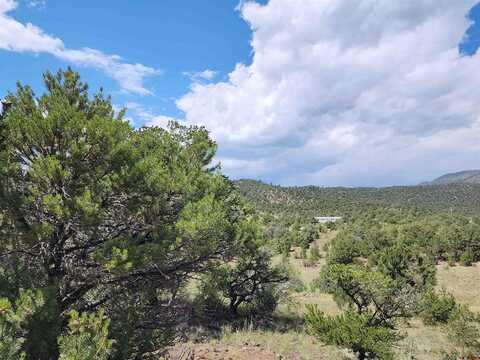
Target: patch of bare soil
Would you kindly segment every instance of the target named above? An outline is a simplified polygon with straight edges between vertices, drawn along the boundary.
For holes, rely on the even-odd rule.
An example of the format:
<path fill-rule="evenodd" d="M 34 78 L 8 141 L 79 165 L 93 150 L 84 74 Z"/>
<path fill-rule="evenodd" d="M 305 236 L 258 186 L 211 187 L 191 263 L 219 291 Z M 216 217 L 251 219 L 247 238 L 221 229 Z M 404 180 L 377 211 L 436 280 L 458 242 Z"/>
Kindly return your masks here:
<path fill-rule="evenodd" d="M 164 358 L 170 360 L 276 360 L 283 359 L 273 352 L 265 349 L 262 349 L 260 345 L 246 343 L 242 346 L 234 346 L 209 343 L 211 344 L 179 344 L 170 348 Z"/>

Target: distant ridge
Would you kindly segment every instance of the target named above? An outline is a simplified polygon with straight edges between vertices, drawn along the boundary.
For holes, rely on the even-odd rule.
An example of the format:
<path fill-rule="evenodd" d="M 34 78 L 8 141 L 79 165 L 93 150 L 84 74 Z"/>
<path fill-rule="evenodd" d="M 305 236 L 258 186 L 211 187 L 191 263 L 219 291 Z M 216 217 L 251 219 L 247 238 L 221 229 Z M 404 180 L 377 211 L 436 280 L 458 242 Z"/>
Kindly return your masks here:
<path fill-rule="evenodd" d="M 421 185 L 434 185 L 457 184 L 480 184 L 480 170 L 466 170 L 464 171 L 456 172 L 443 175 L 433 180 L 433 181 L 421 183 Z"/>
<path fill-rule="evenodd" d="M 344 216 L 368 208 L 378 208 L 391 207 L 417 209 L 427 211 L 435 211 L 456 212 L 480 215 L 480 182 L 459 182 L 462 177 L 457 177 L 453 183 L 428 183 L 436 186 L 400 186 L 379 188 L 369 187 L 348 188 L 342 187 L 327 187 L 309 186 L 289 187 L 267 184 L 260 181 L 245 179 L 234 181 L 239 193 L 246 197 L 255 207 L 263 212 L 274 214 L 285 212 L 293 212 L 300 215 L 312 218 L 316 216 Z"/>

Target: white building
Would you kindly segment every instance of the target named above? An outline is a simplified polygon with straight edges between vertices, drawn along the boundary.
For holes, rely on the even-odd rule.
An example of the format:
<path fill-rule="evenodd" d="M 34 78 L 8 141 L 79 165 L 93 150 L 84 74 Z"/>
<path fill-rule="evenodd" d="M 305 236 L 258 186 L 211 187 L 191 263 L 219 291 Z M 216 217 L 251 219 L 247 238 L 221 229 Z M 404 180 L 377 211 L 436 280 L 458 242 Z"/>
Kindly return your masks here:
<path fill-rule="evenodd" d="M 314 221 L 317 223 L 323 223 L 334 222 L 338 221 L 342 219 L 342 217 L 326 216 L 322 216 L 324 217 L 314 217 Z"/>

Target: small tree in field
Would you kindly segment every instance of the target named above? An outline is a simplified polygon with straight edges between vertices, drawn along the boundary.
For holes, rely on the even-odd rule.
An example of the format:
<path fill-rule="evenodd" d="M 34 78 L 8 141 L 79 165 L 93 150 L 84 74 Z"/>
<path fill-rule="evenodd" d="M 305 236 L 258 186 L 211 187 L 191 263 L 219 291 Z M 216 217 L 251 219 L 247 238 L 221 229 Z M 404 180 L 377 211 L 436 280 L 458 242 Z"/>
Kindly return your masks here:
<path fill-rule="evenodd" d="M 312 242 L 315 240 L 316 233 L 315 229 L 311 224 L 307 224 L 302 227 L 299 231 L 299 244 L 302 250 L 307 250 Z"/>
<path fill-rule="evenodd" d="M 447 333 L 449 338 L 453 344 L 460 348 L 461 352 L 460 353 L 461 359 L 467 359 L 469 355 L 473 355 L 478 356 L 480 353 L 480 321 L 477 316 L 469 310 L 467 306 L 463 305 L 459 305 L 452 313 L 447 324 Z"/>
<path fill-rule="evenodd" d="M 450 317 L 455 310 L 457 306 L 455 299 L 451 294 L 447 293 L 444 289 L 440 292 L 436 292 L 434 288 L 430 288 L 423 294 L 420 306 L 420 316 L 425 324 L 433 325 L 439 323 L 447 323 Z"/>
<path fill-rule="evenodd" d="M 212 270 L 206 281 L 210 282 L 210 287 L 218 290 L 222 296 L 228 299 L 229 303 L 229 309 L 232 316 L 238 316 L 238 310 L 241 305 L 256 302 L 259 307 L 266 313 L 270 313 L 275 309 L 277 299 L 271 297 L 271 289 L 275 286 L 288 280 L 287 274 L 282 268 L 272 266 L 270 254 L 262 248 L 262 244 L 260 230 L 254 221 L 244 222 L 244 225 L 238 233 L 236 254 L 238 254 L 231 263 L 222 265 Z"/>
<path fill-rule="evenodd" d="M 410 316 L 414 306 L 416 297 L 413 288 L 406 284 L 402 286 L 384 274 L 367 268 L 361 265 L 349 264 L 331 264 L 322 270 L 318 283 L 323 290 L 334 295 L 334 299 L 341 306 L 346 307 L 346 311 L 342 315 L 334 316 L 327 316 L 314 307 L 309 307 L 305 318 L 309 331 L 327 343 L 348 348 L 357 354 L 359 359 L 389 359 L 393 358 L 392 345 L 402 338 L 395 329 L 397 318 Z"/>
<path fill-rule="evenodd" d="M 305 318 L 309 332 L 317 337 L 325 343 L 348 348 L 358 355 L 358 359 L 381 359 L 386 360 L 393 359 L 392 347 L 399 338 L 395 331 L 385 326 L 372 324 L 371 319 L 375 314 L 371 311 L 366 311 L 360 314 L 352 309 L 346 310 L 343 314 L 336 316 L 329 316 L 318 310 L 317 306 L 308 306 Z"/>
<path fill-rule="evenodd" d="M 433 259 L 421 253 L 419 249 L 409 248 L 404 245 L 398 245 L 396 246 L 388 247 L 376 254 L 377 269 L 384 274 L 397 282 L 402 282 L 406 283 L 420 291 L 424 290 L 436 284 L 436 270 Z"/>

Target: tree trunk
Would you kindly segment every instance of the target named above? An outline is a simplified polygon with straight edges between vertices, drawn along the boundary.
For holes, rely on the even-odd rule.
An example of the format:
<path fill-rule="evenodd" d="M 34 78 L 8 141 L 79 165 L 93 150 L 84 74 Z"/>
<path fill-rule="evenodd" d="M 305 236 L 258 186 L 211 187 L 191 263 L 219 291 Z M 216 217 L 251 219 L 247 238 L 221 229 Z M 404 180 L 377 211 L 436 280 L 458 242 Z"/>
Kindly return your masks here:
<path fill-rule="evenodd" d="M 33 317 L 28 326 L 29 328 L 26 344 L 27 359 L 44 360 L 49 360 L 58 359 L 59 353 L 57 338 L 61 334 L 65 319 L 62 317 L 57 298 L 58 289 L 50 287 L 43 290 L 44 300 L 45 302 L 43 306 Z"/>
<path fill-rule="evenodd" d="M 49 360 L 58 359 L 59 356 L 58 339 L 66 325 L 67 320 L 63 314 L 61 299 L 61 284 L 63 275 L 60 270 L 60 266 L 62 259 L 52 250 L 52 254 L 44 266 L 48 277 L 46 287 L 42 289 L 44 300 L 44 305 L 33 317 L 30 323 L 28 338 L 26 342 L 27 346 L 26 350 L 28 359 L 43 360 Z"/>
<path fill-rule="evenodd" d="M 363 351 L 359 351 L 358 354 L 358 360 L 365 360 L 366 358 L 366 353 Z"/>
<path fill-rule="evenodd" d="M 231 301 L 229 307 L 231 315 L 234 315 L 232 316 L 237 317 L 238 315 L 238 308 L 239 304 L 235 301 Z"/>

